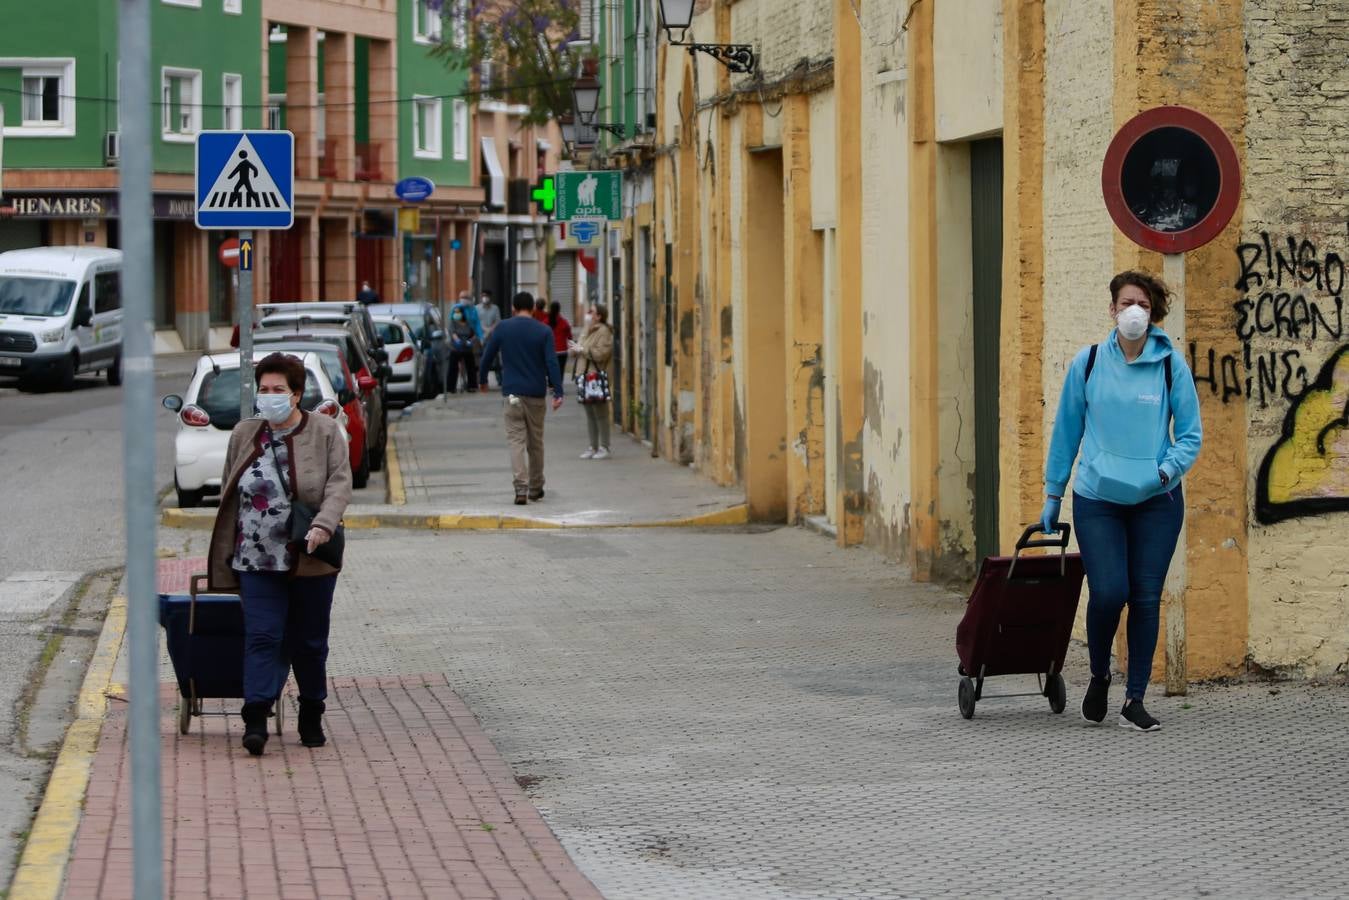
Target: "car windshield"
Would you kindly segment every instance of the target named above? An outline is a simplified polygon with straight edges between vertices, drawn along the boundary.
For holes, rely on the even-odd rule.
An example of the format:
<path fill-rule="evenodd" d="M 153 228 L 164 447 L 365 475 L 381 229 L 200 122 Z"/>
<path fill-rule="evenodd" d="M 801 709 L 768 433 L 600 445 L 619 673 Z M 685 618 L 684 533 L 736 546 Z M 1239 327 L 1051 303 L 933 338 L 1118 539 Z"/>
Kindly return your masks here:
<path fill-rule="evenodd" d="M 397 323 L 389 322 L 376 322 L 376 329 L 382 341 L 389 344 L 401 344 L 405 342 L 404 334 L 402 329 Z"/>
<path fill-rule="evenodd" d="M 0 313 L 32 316 L 51 317 L 64 315 L 69 308 L 76 284 L 73 280 L 7 276 L 0 278 Z"/>
<path fill-rule="evenodd" d="M 208 413 L 214 428 L 229 431 L 239 422 L 240 386 L 239 368 L 214 370 L 205 376 L 199 390 L 196 404 Z M 301 401 L 301 408 L 311 412 L 323 399 L 318 382 L 313 372 L 306 370 L 306 385 Z"/>

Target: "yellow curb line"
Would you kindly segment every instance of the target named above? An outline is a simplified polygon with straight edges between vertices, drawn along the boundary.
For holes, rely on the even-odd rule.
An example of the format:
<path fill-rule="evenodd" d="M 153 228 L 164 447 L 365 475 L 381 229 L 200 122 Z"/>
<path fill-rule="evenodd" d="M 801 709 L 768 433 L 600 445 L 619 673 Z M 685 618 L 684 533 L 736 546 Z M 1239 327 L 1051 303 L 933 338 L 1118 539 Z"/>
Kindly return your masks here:
<path fill-rule="evenodd" d="M 91 770 L 109 697 L 124 694 L 122 687 L 111 682 L 112 674 L 123 640 L 126 622 L 126 599 L 116 596 L 109 605 L 99 642 L 87 670 L 78 698 L 75 721 L 68 728 L 8 894 L 17 900 L 54 900 L 59 897 L 80 821 Z"/>
<path fill-rule="evenodd" d="M 392 528 L 415 530 L 459 530 L 476 531 L 499 530 L 522 530 L 662 528 L 735 526 L 749 524 L 748 506 L 737 506 L 677 519 L 618 523 L 562 522 L 506 515 L 465 514 L 425 515 L 400 513 L 348 514 L 342 521 L 349 530 Z M 161 525 L 168 528 L 208 530 L 214 525 L 215 511 L 210 509 L 193 509 L 165 508 L 161 515 Z"/>
<path fill-rule="evenodd" d="M 390 427 L 389 438 L 386 449 L 385 468 L 387 483 L 387 500 L 390 505 L 401 506 L 406 505 L 406 493 L 396 448 L 396 434 L 397 428 L 396 424 Z"/>

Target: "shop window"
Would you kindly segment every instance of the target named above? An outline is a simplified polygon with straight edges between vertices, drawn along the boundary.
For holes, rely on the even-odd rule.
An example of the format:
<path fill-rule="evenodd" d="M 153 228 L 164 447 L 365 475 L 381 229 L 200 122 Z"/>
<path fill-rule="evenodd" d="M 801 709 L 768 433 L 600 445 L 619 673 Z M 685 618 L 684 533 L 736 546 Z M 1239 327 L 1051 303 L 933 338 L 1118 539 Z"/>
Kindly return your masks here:
<path fill-rule="evenodd" d="M 417 43 L 430 44 L 438 43 L 441 39 L 442 33 L 442 22 L 440 9 L 431 7 L 429 0 L 409 0 L 413 6 L 414 39 Z"/>
<path fill-rule="evenodd" d="M 75 63 L 73 59 L 0 59 L 0 69 L 18 70 L 19 97 L 17 117 L 11 109 L 10 122 L 18 122 L 4 128 L 4 134 L 11 136 L 75 136 Z"/>
<path fill-rule="evenodd" d="M 161 124 L 162 136 L 165 141 L 188 143 L 193 141 L 197 133 L 201 131 L 201 71 L 166 67 L 162 69 L 161 92 Z"/>
<path fill-rule="evenodd" d="M 441 126 L 441 107 L 442 101 L 438 98 L 414 97 L 413 105 L 414 115 L 414 154 L 417 158 L 430 159 L 442 159 Z"/>

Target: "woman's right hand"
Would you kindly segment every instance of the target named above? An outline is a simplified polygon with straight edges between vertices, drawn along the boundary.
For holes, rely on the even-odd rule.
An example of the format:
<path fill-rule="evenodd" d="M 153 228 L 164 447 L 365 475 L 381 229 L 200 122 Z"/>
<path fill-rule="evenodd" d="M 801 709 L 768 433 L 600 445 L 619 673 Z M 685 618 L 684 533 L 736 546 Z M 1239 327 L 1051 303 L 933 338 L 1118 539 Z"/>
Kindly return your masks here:
<path fill-rule="evenodd" d="M 1048 534 L 1055 534 L 1059 531 L 1056 526 L 1058 521 L 1062 503 L 1061 499 L 1048 497 L 1043 507 L 1040 519 L 1040 527 L 1042 532 Z"/>

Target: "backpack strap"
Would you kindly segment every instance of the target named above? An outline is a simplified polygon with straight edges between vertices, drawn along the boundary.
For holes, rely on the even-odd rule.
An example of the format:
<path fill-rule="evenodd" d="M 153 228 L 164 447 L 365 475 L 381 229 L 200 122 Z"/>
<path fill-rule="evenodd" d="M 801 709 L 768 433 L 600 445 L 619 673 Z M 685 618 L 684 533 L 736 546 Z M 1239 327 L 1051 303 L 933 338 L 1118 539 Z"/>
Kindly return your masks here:
<path fill-rule="evenodd" d="M 1164 358 L 1164 372 L 1166 388 L 1169 394 L 1172 387 L 1172 357 L 1169 352 Z"/>
<path fill-rule="evenodd" d="M 1094 343 L 1090 348 L 1086 363 L 1084 374 L 1084 406 L 1086 405 L 1085 390 L 1085 386 L 1090 377 L 1096 361 L 1099 345 Z"/>

